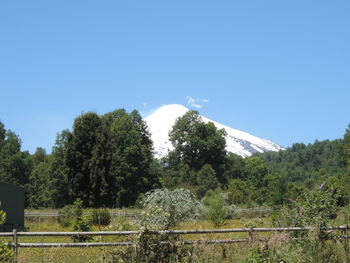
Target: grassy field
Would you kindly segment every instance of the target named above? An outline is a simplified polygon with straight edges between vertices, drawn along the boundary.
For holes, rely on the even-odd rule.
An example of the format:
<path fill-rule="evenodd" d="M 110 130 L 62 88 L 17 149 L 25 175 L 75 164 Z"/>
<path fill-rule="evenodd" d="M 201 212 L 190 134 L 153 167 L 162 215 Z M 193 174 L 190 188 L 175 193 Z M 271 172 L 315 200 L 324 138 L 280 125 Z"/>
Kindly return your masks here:
<path fill-rule="evenodd" d="M 18 258 L 20 262 L 99 262 L 103 262 L 102 255 L 114 249 L 111 248 L 19 248 Z M 55 231 L 60 232 L 67 231 L 71 231 L 71 227 L 62 227 L 54 217 L 49 217 L 40 219 L 34 218 L 26 219 L 26 226 L 30 232 L 48 232 Z M 93 231 L 100 231 L 107 230 L 111 231 L 124 230 L 136 230 L 136 227 L 132 220 L 128 219 L 114 219 L 109 226 L 93 226 Z M 20 237 L 18 242 L 27 243 L 33 242 L 42 243 L 68 243 L 73 241 L 68 237 Z M 270 226 L 270 218 L 262 218 L 258 219 L 254 218 L 249 219 L 245 218 L 237 219 L 227 220 L 227 223 L 220 228 L 232 228 L 245 227 L 247 220 L 258 221 L 259 226 Z M 187 239 L 215 239 L 238 238 L 245 238 L 248 236 L 242 232 L 237 234 L 217 234 L 193 235 L 185 237 Z M 205 220 L 199 220 L 201 221 L 185 222 L 181 223 L 176 229 L 206 229 L 213 228 L 212 224 Z M 130 238 L 118 237 L 95 237 L 94 240 L 98 241 L 113 242 L 130 240 Z M 51 212 L 54 210 L 45 210 L 45 212 L 49 211 Z"/>
<path fill-rule="evenodd" d="M 213 245 L 197 245 L 188 250 L 194 255 L 190 257 L 193 262 L 244 262 L 244 260 L 250 252 L 253 257 L 260 257 L 255 255 L 256 251 L 263 251 L 265 246 L 273 247 L 274 251 L 277 255 L 282 254 L 287 256 L 290 262 L 307 262 L 300 257 L 300 253 L 301 248 L 289 241 L 285 234 L 272 234 L 264 233 L 259 236 L 269 237 L 269 242 L 264 244 L 245 244 Z M 18 262 L 110 262 L 109 257 L 115 248 L 19 248 L 18 258 Z M 58 224 L 56 218 L 51 217 L 47 218 L 34 218 L 26 219 L 26 226 L 30 232 L 71 231 L 71 227 L 63 227 Z M 239 228 L 254 225 L 258 227 L 271 227 L 271 217 L 244 217 L 228 220 L 222 228 Z M 97 231 L 108 230 L 112 231 L 125 230 L 136 230 L 136 226 L 131 219 L 119 218 L 121 219 L 113 219 L 112 223 L 108 226 L 93 226 L 93 231 Z M 192 240 L 199 239 L 219 239 L 248 238 L 246 233 L 228 233 L 224 234 L 189 235 L 183 238 Z M 72 242 L 71 237 L 20 237 L 19 242 L 34 242 L 43 243 L 47 242 L 58 243 L 63 243 Z M 214 228 L 211 223 L 205 220 L 197 220 L 199 221 L 183 222 L 175 229 L 207 229 Z M 324 247 L 330 246 L 330 249 L 344 258 L 343 247 L 342 243 L 338 242 L 328 243 L 323 244 Z M 114 242 L 132 240 L 132 237 L 95 237 L 94 241 Z M 339 217 L 332 223 L 339 224 L 343 222 L 342 218 Z M 339 261 L 340 256 L 335 259 L 327 262 L 347 262 L 345 261 Z M 269 261 L 245 261 L 248 262 L 271 262 Z M 117 248 L 119 251 L 126 248 Z"/>

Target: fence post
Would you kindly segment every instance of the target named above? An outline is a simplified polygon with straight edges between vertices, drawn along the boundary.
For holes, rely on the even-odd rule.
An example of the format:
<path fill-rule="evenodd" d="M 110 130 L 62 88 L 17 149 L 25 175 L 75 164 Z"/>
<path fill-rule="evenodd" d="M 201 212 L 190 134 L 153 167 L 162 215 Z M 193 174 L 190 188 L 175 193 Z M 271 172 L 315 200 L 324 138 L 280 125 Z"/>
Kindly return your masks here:
<path fill-rule="evenodd" d="M 350 262 L 349 257 L 349 249 L 348 236 L 349 238 L 348 233 L 348 224 L 346 224 L 345 233 L 345 249 L 347 262 Z"/>
<path fill-rule="evenodd" d="M 14 263 L 17 263 L 18 249 L 18 244 L 17 229 L 13 229 L 13 238 L 14 254 Z"/>
<path fill-rule="evenodd" d="M 249 233 L 249 242 L 253 242 L 253 233 L 252 228 L 249 228 L 248 235 Z"/>

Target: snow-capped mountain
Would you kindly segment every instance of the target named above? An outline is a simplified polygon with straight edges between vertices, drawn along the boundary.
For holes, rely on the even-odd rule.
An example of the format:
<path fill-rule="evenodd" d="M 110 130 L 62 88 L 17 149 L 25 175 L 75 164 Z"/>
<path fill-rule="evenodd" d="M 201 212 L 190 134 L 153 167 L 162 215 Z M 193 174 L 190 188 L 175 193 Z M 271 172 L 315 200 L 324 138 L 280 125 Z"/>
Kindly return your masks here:
<path fill-rule="evenodd" d="M 144 119 L 148 125 L 154 145 L 155 157 L 160 158 L 166 156 L 168 152 L 174 148 L 169 140 L 168 135 L 177 118 L 183 116 L 189 109 L 181 105 L 175 104 L 171 105 L 166 105 L 161 107 L 153 113 Z M 225 129 L 227 134 L 226 137 L 226 151 L 234 153 L 243 157 L 247 157 L 256 152 L 278 151 L 284 149 L 283 147 L 275 143 L 265 139 L 259 138 L 248 133 L 235 129 L 229 127 L 201 116 L 204 122 L 213 122 L 218 129 Z"/>

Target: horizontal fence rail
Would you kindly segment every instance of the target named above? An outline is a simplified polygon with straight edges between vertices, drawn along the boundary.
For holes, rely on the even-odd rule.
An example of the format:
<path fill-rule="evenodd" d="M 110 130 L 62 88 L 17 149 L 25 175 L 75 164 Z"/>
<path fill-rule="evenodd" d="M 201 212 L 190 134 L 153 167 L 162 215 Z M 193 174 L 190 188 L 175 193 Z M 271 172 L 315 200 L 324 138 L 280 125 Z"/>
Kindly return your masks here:
<path fill-rule="evenodd" d="M 116 242 L 96 242 L 74 243 L 52 243 L 43 241 L 43 237 L 58 237 L 67 236 L 71 237 L 82 236 L 131 236 L 141 234 L 141 231 L 105 231 L 83 232 L 17 232 L 17 228 L 12 231 L 14 232 L 4 232 L 0 233 L 0 237 L 12 238 L 12 242 L 11 245 L 14 251 L 15 257 L 14 262 L 17 263 L 18 251 L 19 248 L 51 248 L 68 247 L 72 248 L 77 247 L 81 248 L 98 247 L 123 247 L 135 245 L 135 242 L 130 241 Z M 175 244 L 182 244 L 187 245 L 202 244 L 206 245 L 215 244 L 228 244 L 254 242 L 266 242 L 270 238 L 254 237 L 252 233 L 265 232 L 286 232 L 290 231 L 299 232 L 313 230 L 313 227 L 276 227 L 272 228 L 241 228 L 219 229 L 208 229 L 186 230 L 171 230 L 149 231 L 150 234 L 188 235 L 195 234 L 211 234 L 234 233 L 248 233 L 248 238 L 224 239 L 208 239 L 175 241 Z M 335 231 L 341 231 L 344 235 L 336 235 L 334 237 L 345 241 L 346 246 L 348 246 L 348 234 L 349 226 L 347 225 L 322 228 L 322 230 L 330 232 Z M 19 237 L 42 237 L 41 242 L 35 242 L 29 243 L 23 242 L 19 242 Z M 290 238 L 290 240 L 299 240 L 303 238 Z M 168 244 L 170 243 L 165 241 L 160 244 Z"/>
<path fill-rule="evenodd" d="M 271 208 L 246 208 L 242 209 L 237 209 L 237 214 L 248 213 L 269 213 L 273 211 L 273 209 Z M 59 212 L 25 212 L 24 216 L 27 217 L 57 217 L 59 216 Z M 135 218 L 140 216 L 140 213 L 136 212 L 111 212 L 111 216 L 114 217 L 130 217 Z M 85 213 L 85 215 L 89 215 L 89 213 Z"/>
<path fill-rule="evenodd" d="M 50 212 L 46 213 L 40 212 L 25 212 L 24 216 L 27 217 L 57 217 L 59 216 L 59 212 Z M 129 213 L 115 212 L 111 212 L 111 216 L 116 217 L 137 217 L 141 214 L 139 213 Z M 89 215 L 89 213 L 84 213 L 85 216 Z"/>
<path fill-rule="evenodd" d="M 97 247 L 123 247 L 135 245 L 135 243 L 131 241 L 115 242 L 96 242 L 74 243 L 58 243 L 44 242 L 43 237 L 62 237 L 67 236 L 71 237 L 88 236 L 131 236 L 141 234 L 141 231 L 105 231 L 83 232 L 17 232 L 16 228 L 11 232 L 0 232 L 0 238 L 12 238 L 11 246 L 14 250 L 15 258 L 14 262 L 17 263 L 18 248 L 41 248 L 78 247 L 82 248 Z M 303 232 L 316 229 L 312 227 L 278 227 L 274 228 L 242 228 L 220 229 L 179 230 L 172 230 L 150 231 L 147 233 L 154 234 L 185 235 L 198 234 L 211 234 L 234 233 L 248 233 L 248 238 L 224 239 L 208 239 L 190 240 L 176 241 L 175 244 L 182 244 L 186 245 L 201 244 L 209 245 L 210 244 L 228 244 L 254 242 L 265 242 L 269 240 L 268 238 L 253 236 L 253 233 L 264 232 Z M 348 247 L 348 234 L 349 226 L 347 225 L 322 228 L 322 230 L 330 232 L 335 231 L 341 231 L 344 235 L 336 235 L 335 238 L 345 241 L 346 247 Z M 34 242 L 30 243 L 24 242 L 19 242 L 19 237 L 41 237 L 41 242 Z M 290 238 L 290 240 L 299 240 L 303 238 Z M 165 241 L 160 244 L 168 244 L 170 243 Z"/>
<path fill-rule="evenodd" d="M 18 237 L 55 237 L 70 236 L 68 237 L 77 236 L 131 236 L 143 233 L 139 231 L 103 231 L 81 232 L 18 232 L 15 230 L 12 232 L 1 232 L 0 237 L 12 237 L 14 241 L 12 246 L 21 247 L 81 247 L 104 246 L 125 246 L 132 245 L 132 242 L 103 242 L 73 243 L 22 243 L 18 242 Z M 275 228 L 242 228 L 220 229 L 210 229 L 188 230 L 171 230 L 149 231 L 150 234 L 169 234 L 180 235 L 203 234 L 241 233 L 268 232 L 300 232 L 312 230 L 312 227 L 279 227 Z M 223 240 L 196 240 L 184 241 L 183 244 L 204 243 L 208 244 L 227 243 L 232 243 L 247 242 L 249 239 L 227 239 Z M 348 232 L 349 226 L 346 225 L 342 226 L 336 226 L 324 228 L 321 230 L 328 231 L 343 231 Z M 255 238 L 255 241 L 262 241 L 266 239 Z M 346 236 L 336 236 L 339 238 L 348 238 L 347 234 Z"/>
<path fill-rule="evenodd" d="M 153 231 L 149 231 L 150 234 L 180 234 L 184 235 L 191 234 L 201 234 L 238 233 L 261 232 L 277 232 L 300 231 L 308 231 L 316 228 L 312 227 L 278 227 L 274 228 L 242 228 L 220 229 L 210 229 L 188 230 L 167 230 Z M 33 237 L 38 236 L 42 237 L 57 236 L 125 236 L 141 234 L 141 231 L 93 231 L 89 232 L 16 232 L 17 237 L 23 236 L 27 236 Z M 327 231 L 340 230 L 345 230 L 349 229 L 349 226 L 335 226 L 331 227 L 323 228 L 321 229 Z M 15 232 L 1 232 L 0 236 L 7 237 L 13 237 Z"/>

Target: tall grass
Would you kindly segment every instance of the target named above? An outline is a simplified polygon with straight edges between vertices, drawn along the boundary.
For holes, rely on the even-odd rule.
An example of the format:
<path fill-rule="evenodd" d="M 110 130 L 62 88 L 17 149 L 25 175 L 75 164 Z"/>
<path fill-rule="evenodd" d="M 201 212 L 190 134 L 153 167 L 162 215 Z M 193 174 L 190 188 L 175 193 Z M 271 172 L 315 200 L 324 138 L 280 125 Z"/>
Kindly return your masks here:
<path fill-rule="evenodd" d="M 283 259 L 288 263 L 339 262 L 347 262 L 347 257 L 344 243 L 338 240 L 331 240 L 325 241 L 315 240 L 311 235 L 306 241 L 294 241 L 286 234 L 263 233 L 262 236 L 268 238 L 268 242 L 258 243 L 253 242 L 249 243 L 230 244 L 222 245 L 209 245 L 197 244 L 192 246 L 184 245 L 180 247 L 183 256 L 179 258 L 175 256 L 169 262 L 215 263 L 222 262 L 241 262 L 245 263 L 256 262 L 278 262 Z M 124 262 L 117 259 L 112 255 L 125 252 L 128 248 L 109 248 L 19 248 L 19 255 L 18 262 L 86 262 Z M 49 231 L 71 231 L 70 227 L 62 227 L 53 218 L 45 218 L 39 222 L 35 220 L 26 220 L 26 225 L 30 231 L 36 231 L 40 232 Z M 255 224 L 259 224 L 258 227 L 271 227 L 271 218 L 267 217 L 265 218 L 240 218 L 227 220 L 225 225 L 219 228 L 239 228 L 244 227 L 251 222 Z M 109 226 L 94 226 L 92 231 L 105 230 L 135 230 L 136 226 L 132 222 L 127 219 L 121 220 L 114 218 L 112 222 Z M 185 239 L 216 239 L 247 238 L 247 233 L 226 233 L 224 234 L 218 234 L 196 235 L 184 236 Z M 72 241 L 69 237 L 21 237 L 19 242 L 58 242 L 67 243 Z M 213 227 L 210 221 L 204 220 L 184 222 L 175 228 L 180 229 L 208 229 Z M 99 241 L 114 242 L 131 240 L 126 237 L 121 240 L 121 237 L 95 237 L 95 241 Z M 343 222 L 342 218 L 338 218 L 335 222 Z M 128 263 L 136 262 L 130 257 Z"/>

